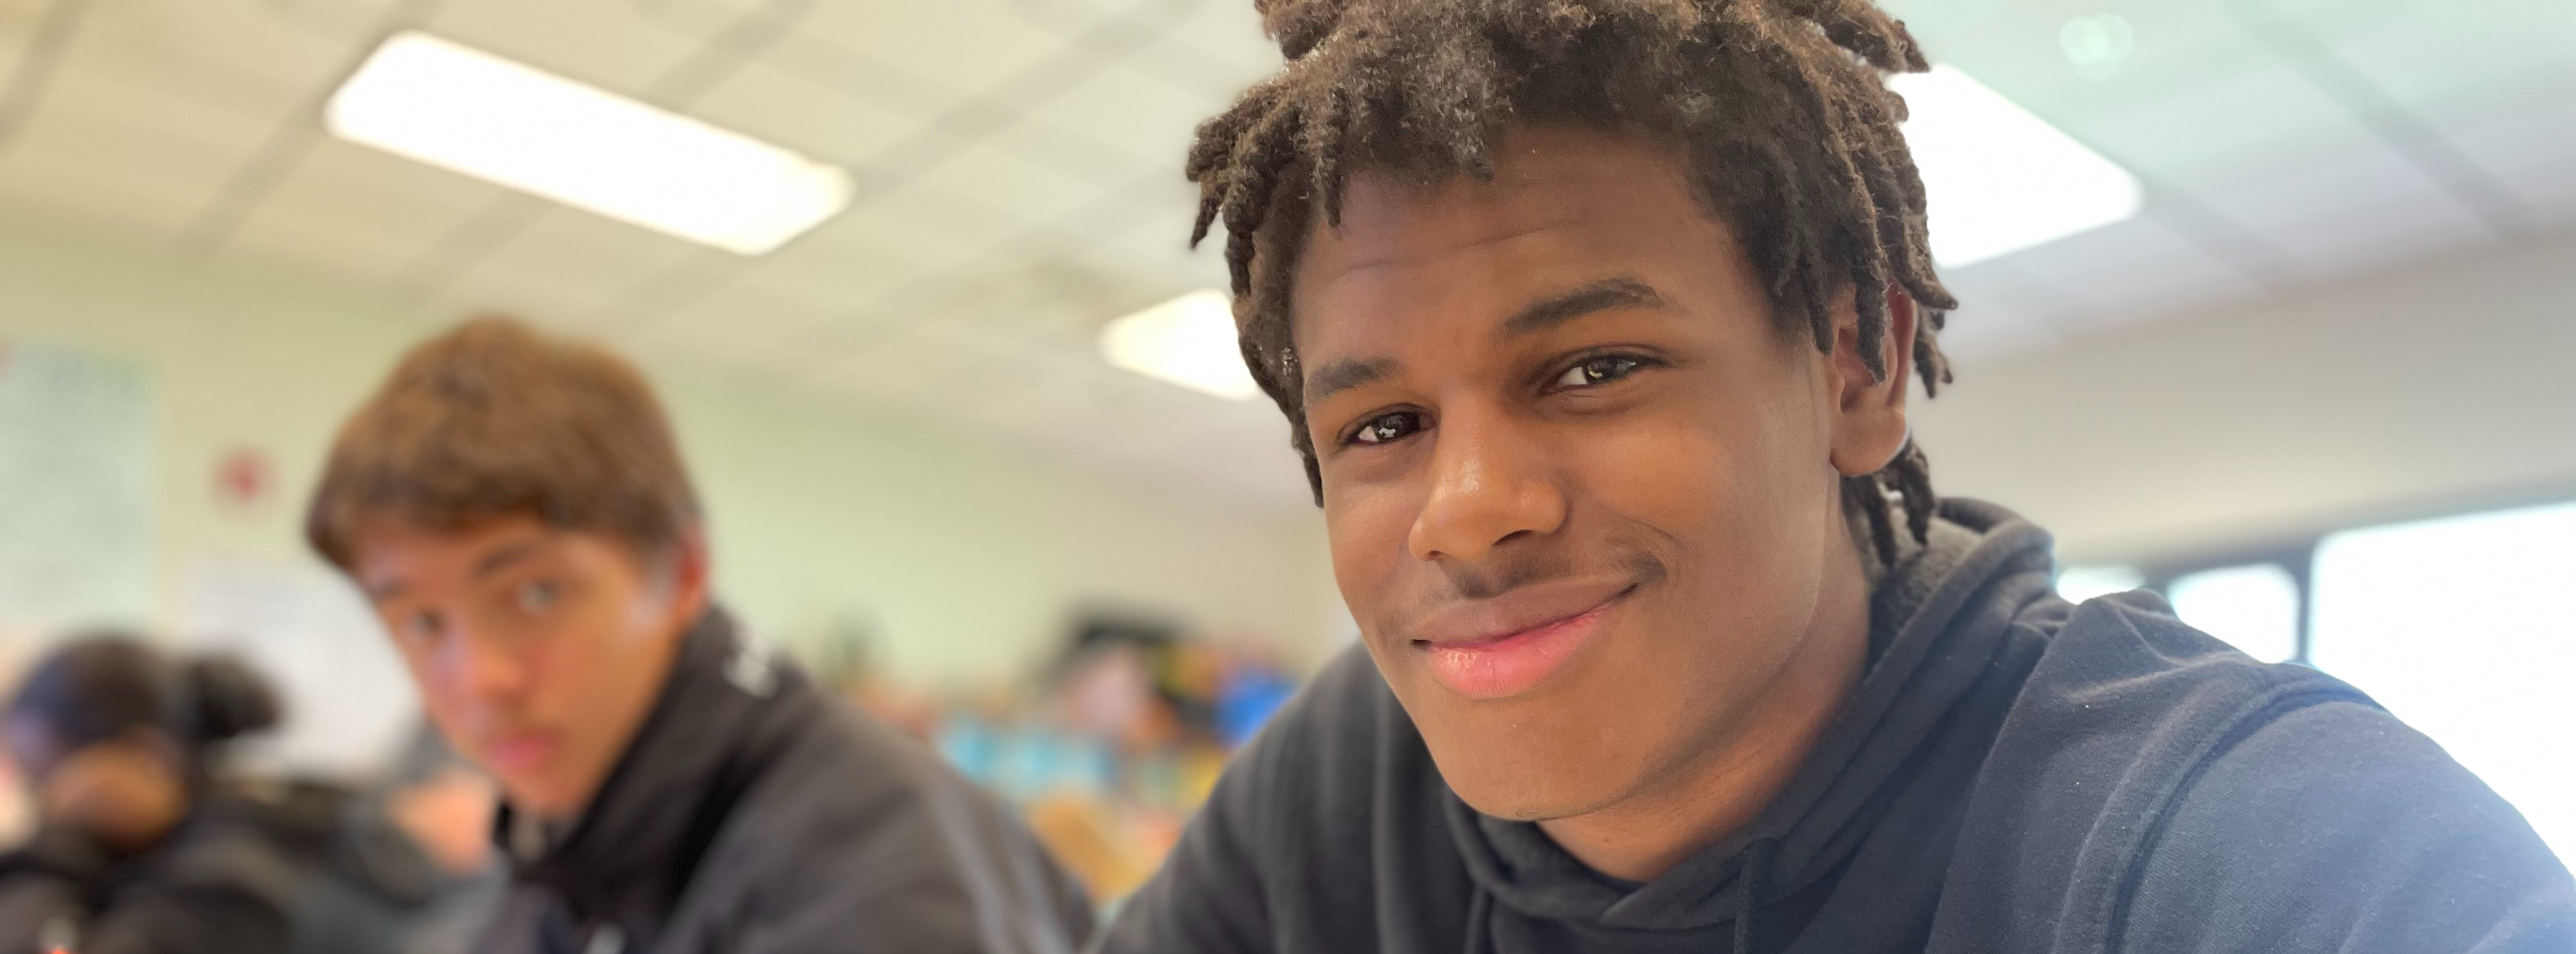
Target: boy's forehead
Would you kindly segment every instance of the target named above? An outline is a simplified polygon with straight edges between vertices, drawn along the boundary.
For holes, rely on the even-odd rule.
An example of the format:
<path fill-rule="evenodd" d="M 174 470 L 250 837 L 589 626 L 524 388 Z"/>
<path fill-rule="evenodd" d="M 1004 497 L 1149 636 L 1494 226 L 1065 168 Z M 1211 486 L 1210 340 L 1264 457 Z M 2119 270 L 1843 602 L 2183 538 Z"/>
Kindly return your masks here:
<path fill-rule="evenodd" d="M 553 542 L 562 533 L 532 514 L 506 514 L 477 519 L 453 526 L 437 526 L 393 513 L 358 520 L 350 535 L 351 553 L 360 581 L 372 590 L 381 584 L 397 585 L 411 576 L 474 569 L 473 564 L 496 553 L 523 548 L 541 548 Z"/>
<path fill-rule="evenodd" d="M 1676 153 L 1646 141 L 1585 131 L 1529 130 L 1505 138 L 1490 179 L 1460 173 L 1429 181 L 1397 171 L 1365 169 L 1346 182 L 1338 228 L 1323 221 L 1320 207 L 1298 259 L 1298 291 L 1316 295 L 1348 274 L 1411 264 L 1547 230 L 1649 227 L 1678 214 L 1703 222 L 1709 219 Z"/>

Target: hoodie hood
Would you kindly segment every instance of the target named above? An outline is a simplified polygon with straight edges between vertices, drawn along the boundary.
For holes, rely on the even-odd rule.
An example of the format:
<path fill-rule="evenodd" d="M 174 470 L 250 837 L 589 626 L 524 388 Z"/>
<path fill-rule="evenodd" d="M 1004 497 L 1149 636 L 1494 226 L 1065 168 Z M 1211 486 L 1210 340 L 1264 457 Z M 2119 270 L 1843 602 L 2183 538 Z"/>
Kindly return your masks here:
<path fill-rule="evenodd" d="M 1840 714 L 1787 787 L 1747 829 L 1711 846 L 1645 885 L 1624 883 L 1598 875 L 1560 848 L 1534 824 L 1483 816 L 1450 794 L 1448 823 L 1478 894 L 1471 911 L 1469 951 L 1580 950 L 1640 931 L 1696 941 L 1699 950 L 1778 951 L 1824 908 L 1855 889 L 1875 896 L 1883 909 L 1891 898 L 1922 894 L 1927 914 L 1942 874 L 1959 807 L 2007 706 L 1974 702 L 2009 698 L 2038 655 L 2039 633 L 2015 624 L 2032 612 L 2064 607 L 2051 592 L 2051 542 L 2046 533 L 1992 504 L 1945 499 L 1923 545 L 1912 547 L 1882 577 L 1871 598 L 1871 663 Z M 1897 917 L 1865 917 L 1905 930 Z"/>

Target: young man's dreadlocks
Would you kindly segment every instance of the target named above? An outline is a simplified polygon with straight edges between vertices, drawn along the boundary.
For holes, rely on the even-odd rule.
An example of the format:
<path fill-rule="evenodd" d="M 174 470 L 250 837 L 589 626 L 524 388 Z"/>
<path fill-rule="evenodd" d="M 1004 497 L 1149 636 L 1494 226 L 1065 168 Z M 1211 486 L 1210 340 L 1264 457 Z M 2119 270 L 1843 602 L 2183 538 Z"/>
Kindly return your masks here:
<path fill-rule="evenodd" d="M 1884 87 L 1881 72 L 1923 71 L 1928 65 L 1903 25 L 1864 0 L 1255 0 L 1288 61 L 1280 74 L 1248 90 L 1230 110 L 1200 126 L 1186 170 L 1203 191 L 1193 245 L 1222 217 L 1244 356 L 1254 377 L 1284 412 L 1320 502 L 1320 469 L 1303 421 L 1301 373 L 1287 314 L 1294 260 L 1317 208 L 1336 226 L 1345 178 L 1356 169 L 1382 169 L 1428 180 L 1460 172 L 1491 177 L 1490 146 L 1512 124 L 1569 125 L 1640 134 L 1683 147 L 1705 198 L 1733 229 L 1768 286 L 1774 313 L 1785 334 L 1805 329 L 1822 352 L 1834 348 L 1832 312 L 1847 292 L 1857 305 L 1861 358 L 1883 381 L 1890 282 L 1924 309 L 1911 348 L 1928 393 L 1951 378 L 1934 336 L 1954 301 L 1936 279 L 1928 251 L 1922 184 L 1898 129 L 1905 103 Z M 1878 558 L 1893 562 L 1898 509 L 1916 540 L 1926 534 L 1934 502 L 1924 455 L 1910 444 L 1885 470 L 1843 480 L 1845 506 L 1867 521 Z"/>

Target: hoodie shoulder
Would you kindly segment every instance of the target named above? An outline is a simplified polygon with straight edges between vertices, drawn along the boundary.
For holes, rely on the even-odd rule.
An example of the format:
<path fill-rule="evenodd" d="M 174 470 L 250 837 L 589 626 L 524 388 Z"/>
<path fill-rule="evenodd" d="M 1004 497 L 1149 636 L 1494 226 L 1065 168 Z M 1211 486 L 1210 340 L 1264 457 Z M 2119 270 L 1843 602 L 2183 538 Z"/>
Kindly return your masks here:
<path fill-rule="evenodd" d="M 1953 899 L 1936 931 L 1954 942 L 2007 940 L 1959 948 L 1994 950 L 2120 950 L 2141 915 L 2205 924 L 2219 913 L 2177 889 L 2167 857 L 2245 872 L 2271 852 L 2285 863 L 2312 864 L 2335 855 L 2327 846 L 2399 820 L 2375 816 L 2391 807 L 2358 802 L 2299 803 L 2336 785 L 2334 766 L 2366 776 L 2442 778 L 2445 785 L 2414 790 L 2418 808 L 2459 809 L 2492 793 L 2356 689 L 2305 666 L 2261 663 L 2180 622 L 2160 597 L 2136 591 L 2092 600 L 2065 613 L 2020 692 L 1981 772 L 1950 872 Z M 2270 902 L 2325 910 L 2299 892 L 2326 893 L 2331 883 L 2314 878 L 2268 884 Z M 2238 950 L 2199 934 L 2189 942 L 2157 935 L 2135 950 Z M 2268 818 L 2244 805 L 2246 798 L 2278 797 Z M 2268 839 L 2251 839 L 2222 821 L 2267 828 Z"/>
<path fill-rule="evenodd" d="M 2576 951 L 2576 885 L 2520 814 L 2427 738 L 2375 706 L 2332 700 L 2281 714 L 2212 758 L 2161 820 L 2161 832 L 2137 862 L 2126 913 L 2114 926 L 2124 949 L 2217 951 L 2330 950 L 2354 952 L 2460 951 L 2464 952 Z"/>

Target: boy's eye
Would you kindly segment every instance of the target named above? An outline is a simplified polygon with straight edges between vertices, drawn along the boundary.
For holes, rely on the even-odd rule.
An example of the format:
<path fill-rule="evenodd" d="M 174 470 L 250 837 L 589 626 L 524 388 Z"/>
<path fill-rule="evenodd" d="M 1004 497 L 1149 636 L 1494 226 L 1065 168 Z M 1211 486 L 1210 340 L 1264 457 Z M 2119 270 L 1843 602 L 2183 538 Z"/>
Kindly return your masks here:
<path fill-rule="evenodd" d="M 1622 355 L 1605 355 L 1586 359 L 1568 368 L 1554 383 L 1557 387 L 1587 387 L 1625 378 L 1645 363 L 1639 358 Z"/>
<path fill-rule="evenodd" d="M 1366 445 L 1388 443 L 1402 438 L 1421 429 L 1421 416 L 1418 412 L 1403 411 L 1380 415 L 1364 422 L 1348 439 L 1349 443 Z"/>
<path fill-rule="evenodd" d="M 425 642 L 438 636 L 443 628 L 443 620 L 437 612 L 429 610 L 420 610 L 403 615 L 401 623 L 401 633 L 405 638 L 417 642 Z"/>
<path fill-rule="evenodd" d="M 522 610 L 533 613 L 549 609 L 557 603 L 561 592 L 553 583 L 544 581 L 533 581 L 519 585 L 517 592 L 518 603 Z"/>

